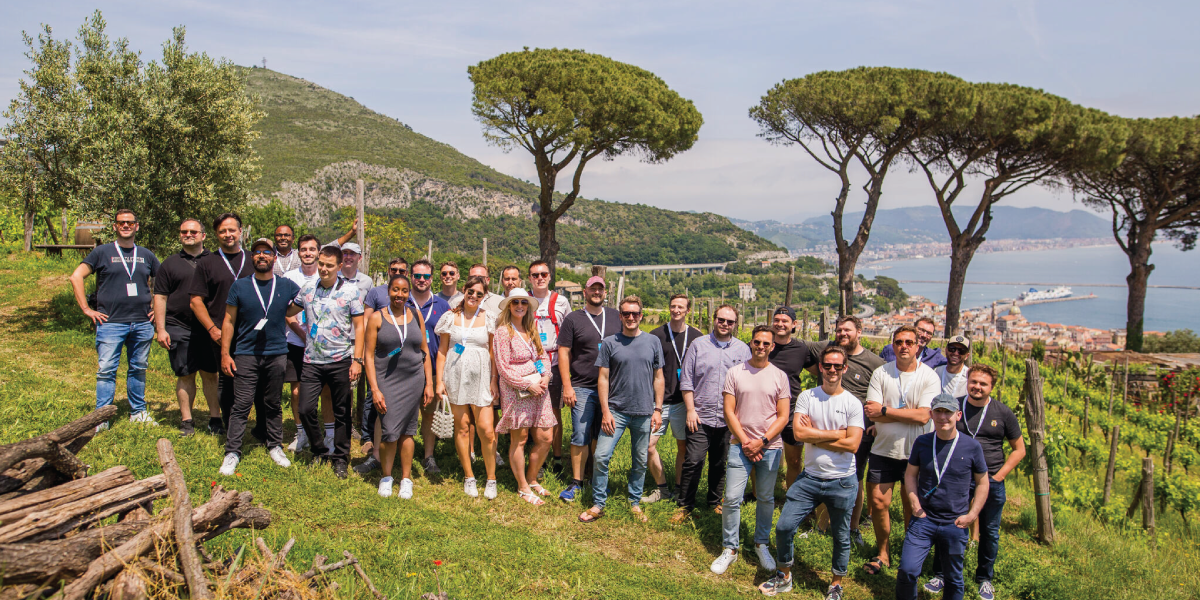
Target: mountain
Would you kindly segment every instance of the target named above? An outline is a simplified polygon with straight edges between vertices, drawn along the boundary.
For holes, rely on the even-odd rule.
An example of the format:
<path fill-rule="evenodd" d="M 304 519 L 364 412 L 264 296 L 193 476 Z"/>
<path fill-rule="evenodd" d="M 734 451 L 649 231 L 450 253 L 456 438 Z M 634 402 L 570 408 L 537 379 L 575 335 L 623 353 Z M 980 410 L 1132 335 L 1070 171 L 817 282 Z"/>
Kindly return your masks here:
<path fill-rule="evenodd" d="M 417 240 L 432 239 L 439 250 L 477 254 L 482 236 L 489 239 L 489 255 L 525 260 L 537 255 L 537 186 L 500 173 L 444 144 L 415 132 L 400 120 L 374 112 L 352 99 L 307 81 L 267 69 L 243 68 L 247 89 L 260 97 L 266 116 L 258 125 L 261 136 L 254 145 L 261 158 L 262 173 L 253 190 L 263 202 L 277 200 L 296 212 L 299 219 L 312 228 L 327 227 L 338 208 L 354 205 L 354 179 L 364 179 L 366 208 L 403 220 L 417 230 Z M 683 213 L 637 204 L 626 204 L 580 198 L 557 223 L 561 261 L 574 263 L 641 264 L 717 262 L 758 255 L 783 255 L 783 249 L 713 213 Z"/>
<path fill-rule="evenodd" d="M 1012 239 L 1098 238 L 1111 236 L 1111 223 L 1089 212 L 1077 209 L 1065 212 L 1033 207 L 1023 208 L 1001 205 L 993 207 L 993 219 L 986 237 L 991 240 Z M 877 212 L 870 238 L 871 244 L 891 244 L 941 242 L 949 240 L 940 211 L 934 205 L 881 210 Z M 832 243 L 832 215 L 824 215 L 807 219 L 799 225 L 769 221 L 750 222 L 732 219 L 733 223 L 770 241 L 792 249 L 803 249 L 822 244 Z M 974 207 L 965 205 L 952 210 L 960 225 L 968 221 Z M 854 228 L 861 220 L 863 212 L 845 214 L 844 222 Z"/>

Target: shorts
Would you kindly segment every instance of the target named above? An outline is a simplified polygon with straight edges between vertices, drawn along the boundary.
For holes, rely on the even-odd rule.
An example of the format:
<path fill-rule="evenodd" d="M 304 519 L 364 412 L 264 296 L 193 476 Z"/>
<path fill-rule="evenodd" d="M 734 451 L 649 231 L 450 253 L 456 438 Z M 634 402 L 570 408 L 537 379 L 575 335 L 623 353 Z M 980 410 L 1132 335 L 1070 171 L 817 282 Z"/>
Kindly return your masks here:
<path fill-rule="evenodd" d="M 291 344 L 288 344 L 288 348 L 283 383 L 299 383 L 303 368 L 305 351 L 305 347 Z"/>
<path fill-rule="evenodd" d="M 207 331 L 197 328 L 192 330 L 189 342 L 189 361 L 194 360 L 198 371 L 220 374 L 220 354 L 221 350 L 219 341 L 214 342 Z"/>
<path fill-rule="evenodd" d="M 662 426 L 657 430 L 651 434 L 655 436 L 665 436 L 669 425 L 673 437 L 678 441 L 685 440 L 687 432 L 686 417 L 686 405 L 682 403 L 675 404 L 664 404 L 662 415 Z"/>
<path fill-rule="evenodd" d="M 576 402 L 572 409 L 572 432 L 570 442 L 571 446 L 587 446 L 598 437 L 600 429 L 601 413 L 599 404 L 598 393 L 595 389 L 575 387 Z"/>
<path fill-rule="evenodd" d="M 794 434 L 793 421 L 790 415 L 789 419 L 785 427 L 781 433 L 781 438 L 786 445 L 795 446 L 802 446 L 804 443 L 797 443 Z"/>
<path fill-rule="evenodd" d="M 880 456 L 872 453 L 869 460 L 869 467 L 867 473 L 867 483 L 883 484 L 892 483 L 903 481 L 908 464 L 908 459 L 898 459 Z"/>
<path fill-rule="evenodd" d="M 552 366 L 551 379 L 548 387 L 553 413 L 561 425 L 562 393 L 563 385 L 562 383 L 561 374 L 556 365 Z"/>
<path fill-rule="evenodd" d="M 176 377 L 186 377 L 199 371 L 202 363 L 201 355 L 208 352 L 208 345 L 203 339 L 199 340 L 199 352 L 191 352 L 191 339 L 194 333 L 190 328 L 184 328 L 170 325 L 166 325 L 166 332 L 170 335 L 171 343 L 168 352 L 171 369 Z"/>
<path fill-rule="evenodd" d="M 874 435 L 869 435 L 864 432 L 858 448 L 856 452 L 856 475 L 859 481 L 861 481 L 867 468 L 870 451 L 873 445 L 874 439 Z"/>

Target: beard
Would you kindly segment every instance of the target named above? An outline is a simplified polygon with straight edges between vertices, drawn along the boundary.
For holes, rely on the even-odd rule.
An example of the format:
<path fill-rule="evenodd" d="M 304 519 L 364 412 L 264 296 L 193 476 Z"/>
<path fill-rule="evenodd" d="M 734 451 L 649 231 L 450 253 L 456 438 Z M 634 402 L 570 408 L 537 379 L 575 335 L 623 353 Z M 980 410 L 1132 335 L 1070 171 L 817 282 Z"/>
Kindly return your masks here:
<path fill-rule="evenodd" d="M 263 273 L 267 273 L 272 271 L 273 267 L 273 263 L 269 262 L 265 263 L 258 261 L 254 261 L 254 267 L 256 272 Z"/>

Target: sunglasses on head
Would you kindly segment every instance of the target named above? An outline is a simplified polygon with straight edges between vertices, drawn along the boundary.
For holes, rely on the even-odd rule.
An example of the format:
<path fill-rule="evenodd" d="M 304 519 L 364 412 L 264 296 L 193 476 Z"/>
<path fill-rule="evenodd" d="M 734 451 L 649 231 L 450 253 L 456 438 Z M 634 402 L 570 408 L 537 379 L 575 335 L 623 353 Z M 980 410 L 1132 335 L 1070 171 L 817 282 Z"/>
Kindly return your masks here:
<path fill-rule="evenodd" d="M 641 311 L 621 311 L 619 315 L 623 318 L 630 317 L 637 317 L 642 315 Z"/>
<path fill-rule="evenodd" d="M 413 279 L 424 280 L 429 280 L 432 278 L 432 274 L 415 274 L 415 273 L 412 275 Z"/>
<path fill-rule="evenodd" d="M 917 346 L 918 342 L 915 340 L 901 339 L 903 340 L 894 340 L 893 343 L 894 346 Z"/>
<path fill-rule="evenodd" d="M 826 362 L 822 362 L 820 366 L 824 370 L 841 371 L 845 368 L 845 364 L 830 363 Z"/>
<path fill-rule="evenodd" d="M 736 319 L 727 319 L 718 317 L 714 319 L 717 324 L 728 325 L 736 325 Z"/>

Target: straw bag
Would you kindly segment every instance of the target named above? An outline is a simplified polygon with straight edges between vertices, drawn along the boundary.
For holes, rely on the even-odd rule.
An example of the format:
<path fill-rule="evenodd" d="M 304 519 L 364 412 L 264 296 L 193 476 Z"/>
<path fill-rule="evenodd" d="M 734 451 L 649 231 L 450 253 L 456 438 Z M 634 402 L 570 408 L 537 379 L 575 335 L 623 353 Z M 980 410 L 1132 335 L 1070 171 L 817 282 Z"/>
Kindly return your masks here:
<path fill-rule="evenodd" d="M 435 436 L 441 439 L 448 439 L 453 437 L 454 433 L 454 421 L 447 395 L 442 395 L 439 403 L 432 417 L 431 429 Z"/>

